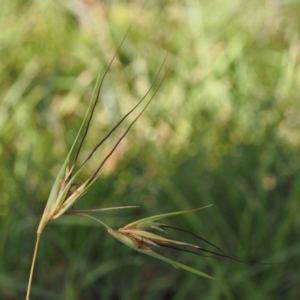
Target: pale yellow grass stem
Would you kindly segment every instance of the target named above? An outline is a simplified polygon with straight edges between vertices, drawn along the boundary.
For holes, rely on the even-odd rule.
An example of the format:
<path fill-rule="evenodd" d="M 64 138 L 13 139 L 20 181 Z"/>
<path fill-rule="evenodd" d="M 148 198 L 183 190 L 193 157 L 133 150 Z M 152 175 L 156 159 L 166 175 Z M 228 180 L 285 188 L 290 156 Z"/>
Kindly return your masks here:
<path fill-rule="evenodd" d="M 34 253 L 32 261 L 30 273 L 28 285 L 27 289 L 26 300 L 29 300 L 30 296 L 31 284 L 33 275 L 34 267 L 36 259 L 37 251 L 39 243 L 41 233 L 37 233 L 37 237 L 35 246 Z"/>

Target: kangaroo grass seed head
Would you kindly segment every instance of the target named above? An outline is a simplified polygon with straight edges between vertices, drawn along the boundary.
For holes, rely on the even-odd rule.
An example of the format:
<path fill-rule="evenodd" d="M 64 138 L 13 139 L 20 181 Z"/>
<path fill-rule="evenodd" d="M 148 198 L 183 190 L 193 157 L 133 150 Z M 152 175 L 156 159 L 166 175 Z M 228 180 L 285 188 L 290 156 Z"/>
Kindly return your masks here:
<path fill-rule="evenodd" d="M 159 248 L 163 245 L 178 245 L 187 246 L 195 248 L 200 248 L 199 246 L 192 244 L 176 240 L 166 238 L 148 231 L 152 230 L 156 230 L 164 233 L 164 229 L 160 226 L 163 225 L 154 221 L 181 214 L 190 213 L 202 209 L 212 206 L 210 205 L 207 206 L 191 210 L 181 211 L 157 215 L 139 220 L 131 223 L 121 228 L 116 231 L 108 230 L 108 232 L 120 241 L 133 249 L 148 255 L 166 262 L 174 266 L 175 267 L 183 269 L 195 274 L 211 279 L 215 279 L 213 277 L 200 271 L 178 262 L 165 257 L 155 252 L 154 250 Z"/>
<path fill-rule="evenodd" d="M 98 76 L 97 84 L 90 102 L 87 112 L 72 146 L 51 190 L 38 230 L 38 234 L 40 234 L 49 220 L 57 218 L 66 213 L 74 204 L 87 190 L 92 183 L 99 177 L 101 169 L 109 158 L 114 152 L 118 146 L 128 133 L 132 127 L 148 107 L 159 89 L 169 70 L 169 68 L 161 80 L 158 86 L 146 104 L 130 124 L 125 131 L 117 141 L 111 150 L 98 165 L 98 166 L 94 172 L 84 183 L 80 184 L 78 181 L 78 177 L 84 167 L 93 156 L 98 149 L 111 135 L 130 114 L 140 106 L 150 92 L 158 78 L 167 57 L 166 56 L 152 84 L 144 96 L 111 130 L 94 148 L 75 173 L 75 168 L 79 153 L 86 137 L 95 108 L 100 96 L 102 84 L 116 54 L 115 54 L 104 74 L 100 82 Z M 74 158 L 70 167 L 69 165 L 69 161 L 74 154 Z M 77 150 L 75 150 L 77 144 L 78 146 Z"/>
<path fill-rule="evenodd" d="M 102 77 L 98 76 L 97 83 L 84 118 L 70 150 L 56 178 L 52 188 L 37 231 L 37 238 L 29 278 L 26 300 L 29 300 L 30 290 L 34 266 L 40 237 L 45 227 L 50 220 L 58 218 L 65 214 L 81 215 L 92 219 L 100 223 L 107 229 L 108 233 L 121 242 L 134 250 L 168 263 L 176 267 L 207 278 L 213 279 L 213 277 L 189 266 L 170 259 L 158 253 L 162 248 L 171 248 L 175 250 L 182 251 L 195 255 L 225 259 L 231 259 L 239 262 L 250 263 L 260 263 L 252 260 L 244 260 L 228 254 L 218 247 L 201 237 L 190 231 L 158 222 L 160 220 L 169 217 L 194 212 L 209 207 L 210 205 L 194 209 L 157 215 L 132 222 L 115 231 L 99 219 L 89 214 L 111 210 L 130 208 L 135 208 L 132 206 L 123 206 L 85 210 L 77 210 L 73 208 L 74 204 L 86 193 L 91 185 L 99 176 L 104 165 L 114 152 L 118 146 L 128 133 L 132 127 L 148 107 L 155 96 L 165 78 L 170 68 L 169 67 L 158 83 L 152 94 L 123 133 L 103 160 L 97 163 L 93 172 L 84 182 L 78 182 L 79 176 L 85 166 L 92 158 L 96 152 L 100 147 L 112 134 L 130 114 L 140 107 L 153 88 L 155 83 L 158 79 L 166 60 L 167 56 L 164 59 L 158 72 L 151 86 L 145 94 L 131 110 L 127 112 L 115 126 L 110 130 L 106 136 L 97 143 L 81 165 L 77 166 L 78 157 L 82 148 L 90 126 L 100 95 L 102 86 L 111 65 L 127 34 L 126 34 L 114 56 L 105 71 Z M 201 245 L 165 237 L 166 229 L 175 230 L 179 231 L 183 234 L 188 234 L 193 236 L 198 242 L 201 241 Z M 203 244 L 213 249 L 204 249 Z"/>
<path fill-rule="evenodd" d="M 117 230 L 112 229 L 101 221 L 93 217 L 93 219 L 99 222 L 108 229 L 108 233 L 127 246 L 137 251 L 166 262 L 177 268 L 181 268 L 190 272 L 210 279 L 214 279 L 213 277 L 207 274 L 186 265 L 170 259 L 157 253 L 160 248 L 164 247 L 196 255 L 210 258 L 229 259 L 238 262 L 250 264 L 274 264 L 267 262 L 261 262 L 254 260 L 247 260 L 228 254 L 219 247 L 198 235 L 187 230 L 172 226 L 157 222 L 158 220 L 169 217 L 194 212 L 201 209 L 210 207 L 211 205 L 206 206 L 191 210 L 181 211 L 157 215 L 139 220 L 131 223 Z M 199 240 L 207 246 L 212 248 L 215 250 L 211 250 L 197 244 L 188 243 L 181 241 L 163 237 L 163 236 L 149 232 L 152 230 L 156 230 L 166 234 L 165 228 L 174 229 L 191 235 L 199 241 Z M 177 246 L 186 247 L 181 249 Z M 86 216 L 90 217 L 92 216 L 86 215 Z"/>
<path fill-rule="evenodd" d="M 181 211 L 158 215 L 142 219 L 131 223 L 117 230 L 114 230 L 100 220 L 87 214 L 81 214 L 99 222 L 107 228 L 109 234 L 110 234 L 118 240 L 129 247 L 137 251 L 168 263 L 177 268 L 180 268 L 190 272 L 210 279 L 214 279 L 213 277 L 200 271 L 186 265 L 170 259 L 155 252 L 162 246 L 175 245 L 187 246 L 198 249 L 202 248 L 198 245 L 170 239 L 148 231 L 152 230 L 156 230 L 161 232 L 165 232 L 161 224 L 154 221 L 173 216 L 192 212 L 209 207 L 210 205 L 207 206 L 191 210 Z"/>

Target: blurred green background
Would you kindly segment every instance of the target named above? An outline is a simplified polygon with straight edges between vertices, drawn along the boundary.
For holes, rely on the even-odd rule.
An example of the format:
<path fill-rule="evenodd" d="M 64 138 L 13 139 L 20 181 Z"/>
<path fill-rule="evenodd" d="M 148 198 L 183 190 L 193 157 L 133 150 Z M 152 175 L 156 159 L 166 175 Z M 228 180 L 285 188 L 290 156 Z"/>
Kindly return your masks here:
<path fill-rule="evenodd" d="M 139 205 L 139 209 L 97 214 L 101 219 L 116 229 L 132 221 L 152 215 L 213 204 L 211 208 L 181 217 L 173 217 L 163 222 L 194 231 L 234 255 L 271 262 L 284 262 L 276 265 L 251 265 L 178 253 L 165 249 L 164 254 L 216 277 L 214 281 L 199 277 L 133 251 L 109 236 L 102 227 L 80 217 L 65 216 L 48 224 L 42 236 L 34 275 L 31 299 L 300 299 L 299 273 L 300 189 L 300 64 L 300 3 L 296 1 L 220 1 L 98 1 L 94 0 L 52 1 L 48 0 L 16 1 L 2 0 L 0 12 L 0 245 L 0 299 L 24 299 L 38 224 L 55 177 L 66 155 L 86 110 L 99 70 L 103 73 L 130 25 L 130 31 L 107 76 L 93 122 L 80 159 L 84 158 L 98 141 L 144 94 L 152 83 L 165 55 L 169 53 L 165 67 L 172 67 L 153 102 L 108 162 L 100 178 L 75 208 L 91 208 L 121 205 Z M 86 179 L 133 118 L 132 116 L 109 140 L 85 171 Z M 189 241 L 188 236 L 180 234 L 179 239 Z"/>

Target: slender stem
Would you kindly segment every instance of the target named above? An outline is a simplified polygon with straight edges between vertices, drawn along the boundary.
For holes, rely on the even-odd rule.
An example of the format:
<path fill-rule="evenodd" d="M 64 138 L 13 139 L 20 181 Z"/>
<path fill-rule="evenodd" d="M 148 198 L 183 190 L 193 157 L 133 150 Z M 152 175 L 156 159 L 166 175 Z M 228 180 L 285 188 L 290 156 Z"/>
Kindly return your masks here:
<path fill-rule="evenodd" d="M 29 300 L 30 294 L 30 292 L 32 280 L 34 268 L 35 263 L 36 259 L 37 252 L 40 238 L 41 233 L 38 233 L 37 236 L 34 252 L 33 258 L 32 261 L 30 273 L 28 285 L 27 289 L 26 300 Z"/>

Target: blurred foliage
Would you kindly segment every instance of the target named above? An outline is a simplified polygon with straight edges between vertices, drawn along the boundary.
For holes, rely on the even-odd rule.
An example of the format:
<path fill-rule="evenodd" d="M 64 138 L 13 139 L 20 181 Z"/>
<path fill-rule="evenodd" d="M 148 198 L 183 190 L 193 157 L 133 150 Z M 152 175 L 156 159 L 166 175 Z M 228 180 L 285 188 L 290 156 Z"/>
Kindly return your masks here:
<path fill-rule="evenodd" d="M 82 160 L 96 143 L 143 95 L 152 83 L 165 55 L 169 53 L 166 66 L 171 65 L 171 70 L 153 102 L 107 164 L 101 177 L 75 208 L 90 208 L 120 205 L 140 205 L 138 210 L 102 213 L 100 218 L 115 229 L 131 221 L 154 214 L 192 208 L 214 203 L 214 207 L 190 215 L 172 218 L 166 222 L 197 232 L 230 253 L 241 257 L 284 263 L 272 265 L 250 265 L 171 252 L 170 256 L 216 277 L 215 281 L 197 277 L 131 251 L 107 235 L 104 229 L 82 218 L 67 216 L 49 224 L 42 236 L 33 282 L 32 299 L 300 299 L 299 275 L 300 267 L 299 251 L 300 147 L 300 67 L 299 63 L 300 43 L 300 3 L 296 1 L 220 1 L 102 1 L 90 0 L 54 1 L 46 0 L 16 1 L 2 0 L 0 14 L 0 155 L 1 159 L 0 178 L 0 299 L 22 299 L 25 294 L 37 227 L 53 181 L 82 120 L 99 71 L 104 71 L 129 27 L 130 31 L 107 76 L 93 123 L 82 154 Z M 96 164 L 109 150 L 125 128 L 126 123 L 107 143 L 86 170 L 86 176 L 92 172 Z"/>

